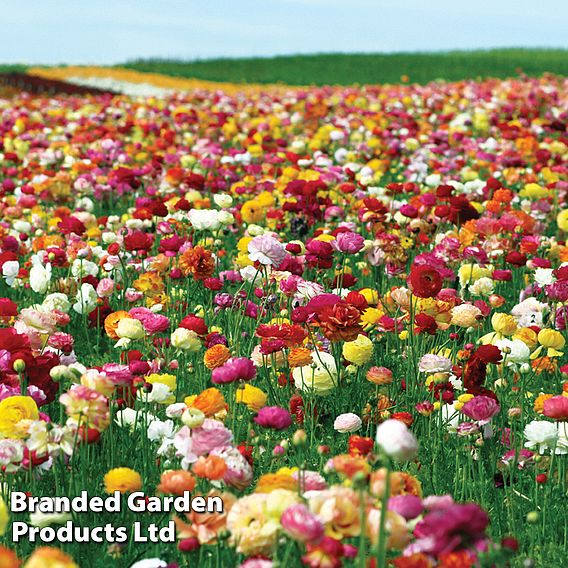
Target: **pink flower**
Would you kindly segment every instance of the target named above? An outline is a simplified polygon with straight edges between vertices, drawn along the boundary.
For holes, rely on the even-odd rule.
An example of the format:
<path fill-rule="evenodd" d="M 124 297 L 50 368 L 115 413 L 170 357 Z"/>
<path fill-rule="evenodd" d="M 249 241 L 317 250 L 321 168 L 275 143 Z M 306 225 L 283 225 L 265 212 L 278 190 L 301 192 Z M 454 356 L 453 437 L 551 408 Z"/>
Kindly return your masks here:
<path fill-rule="evenodd" d="M 278 430 L 282 430 L 288 428 L 292 423 L 290 413 L 286 410 L 277 406 L 270 407 L 263 407 L 258 413 L 254 420 L 258 425 L 268 428 L 272 428 Z"/>
<path fill-rule="evenodd" d="M 226 446 L 231 442 L 233 437 L 232 432 L 228 429 L 219 421 L 210 419 L 206 419 L 200 427 L 193 429 L 191 434 L 192 444 L 192 452 L 198 456 L 206 454 L 217 448 Z"/>
<path fill-rule="evenodd" d="M 349 231 L 338 233 L 335 240 L 333 243 L 333 247 L 340 252 L 347 254 L 355 254 L 364 248 L 364 238 L 360 234 Z"/>
<path fill-rule="evenodd" d="M 307 470 L 296 470 L 291 476 L 298 481 L 300 485 L 301 491 L 319 491 L 327 488 L 327 484 L 323 476 L 319 473 L 315 471 Z"/>
<path fill-rule="evenodd" d="M 493 399 L 489 397 L 481 395 L 482 396 L 477 396 L 465 403 L 461 410 L 462 413 L 474 420 L 480 425 L 488 424 L 492 417 L 499 413 L 500 407 L 498 403 Z"/>
<path fill-rule="evenodd" d="M 287 256 L 287 253 L 283 245 L 275 238 L 268 234 L 264 234 L 253 238 L 248 245 L 249 258 L 254 262 L 258 261 L 261 264 L 279 266 Z"/>
<path fill-rule="evenodd" d="M 113 363 L 110 363 L 103 365 L 102 370 L 112 381 L 115 385 L 120 386 L 126 386 L 131 384 L 134 378 L 132 373 L 128 365 L 124 365 Z"/>
<path fill-rule="evenodd" d="M 548 417 L 552 418 L 559 421 L 568 421 L 568 397 L 558 395 L 544 401 L 543 414 Z"/>
<path fill-rule="evenodd" d="M 146 332 L 150 334 L 165 331 L 168 329 L 170 322 L 168 317 L 158 314 L 157 314 L 146 308 L 139 307 L 130 310 L 129 315 L 133 318 L 138 319 L 142 324 Z"/>
<path fill-rule="evenodd" d="M 115 285 L 114 281 L 109 278 L 102 278 L 99 282 L 96 288 L 96 292 L 99 297 L 102 298 L 110 297 L 112 295 Z"/>
<path fill-rule="evenodd" d="M 285 532 L 295 540 L 305 543 L 307 542 L 316 543 L 320 541 L 324 535 L 324 527 L 322 522 L 303 504 L 296 504 L 287 508 L 282 515 L 281 520 L 281 525 Z"/>
<path fill-rule="evenodd" d="M 235 382 L 241 380 L 252 380 L 256 375 L 256 368 L 254 364 L 250 359 L 242 357 L 235 358 L 232 358 L 220 367 L 215 368 L 212 372 L 212 382 L 216 384 L 223 384 Z"/>
<path fill-rule="evenodd" d="M 414 495 L 409 494 L 407 495 L 398 495 L 390 498 L 388 504 L 388 509 L 397 513 L 404 517 L 405 519 L 410 520 L 419 516 L 424 511 L 424 507 L 420 498 Z"/>

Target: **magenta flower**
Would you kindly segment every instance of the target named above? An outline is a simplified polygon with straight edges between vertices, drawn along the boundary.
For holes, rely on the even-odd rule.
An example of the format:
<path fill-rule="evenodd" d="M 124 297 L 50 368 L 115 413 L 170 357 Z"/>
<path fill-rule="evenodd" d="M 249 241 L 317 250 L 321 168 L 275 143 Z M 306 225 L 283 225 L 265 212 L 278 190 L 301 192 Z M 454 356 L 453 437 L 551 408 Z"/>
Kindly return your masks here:
<path fill-rule="evenodd" d="M 281 525 L 285 532 L 295 540 L 305 543 L 316 543 L 320 541 L 324 534 L 324 527 L 322 522 L 303 504 L 296 504 L 287 508 L 282 515 L 281 520 Z"/>
<path fill-rule="evenodd" d="M 256 375 L 256 368 L 250 359 L 242 357 L 235 358 L 232 358 L 220 367 L 216 368 L 212 371 L 212 382 L 216 384 L 223 384 L 230 383 L 242 380 L 247 381 L 252 380 Z"/>
<path fill-rule="evenodd" d="M 271 407 L 263 407 L 258 413 L 254 420 L 259 425 L 267 428 L 271 428 L 277 430 L 282 430 L 288 428 L 292 423 L 290 413 L 281 407 L 273 406 Z"/>
<path fill-rule="evenodd" d="M 481 395 L 475 397 L 464 404 L 461 410 L 461 412 L 475 421 L 480 425 L 488 424 L 492 417 L 499 413 L 500 407 L 498 403 L 493 399 L 489 397 Z"/>
<path fill-rule="evenodd" d="M 486 539 L 485 530 L 489 522 L 489 516 L 476 504 L 455 504 L 443 509 L 437 509 L 430 512 L 415 526 L 414 535 L 418 539 L 405 550 L 405 554 L 411 554 L 420 552 L 435 556 L 458 549 L 482 549 Z"/>

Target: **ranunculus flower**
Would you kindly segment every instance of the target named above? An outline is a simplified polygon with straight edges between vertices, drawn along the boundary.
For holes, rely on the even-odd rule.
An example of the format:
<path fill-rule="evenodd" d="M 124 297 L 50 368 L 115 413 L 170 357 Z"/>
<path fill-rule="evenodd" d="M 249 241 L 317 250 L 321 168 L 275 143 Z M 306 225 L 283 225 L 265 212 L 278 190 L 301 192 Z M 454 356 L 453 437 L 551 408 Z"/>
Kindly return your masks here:
<path fill-rule="evenodd" d="M 260 409 L 257 415 L 254 419 L 255 423 L 267 428 L 271 428 L 277 430 L 282 430 L 287 428 L 292 424 L 291 415 L 287 410 L 277 406 L 272 406 L 270 407 L 264 407 Z"/>
<path fill-rule="evenodd" d="M 418 442 L 412 433 L 404 423 L 398 420 L 390 419 L 378 425 L 376 436 L 376 441 L 385 453 L 397 461 L 407 461 L 411 460 L 416 456 L 418 449 Z"/>
<path fill-rule="evenodd" d="M 480 396 L 476 396 L 464 404 L 461 410 L 461 412 L 475 421 L 480 425 L 487 424 L 491 419 L 494 416 L 500 411 L 500 405 L 492 398 L 482 395 Z"/>
<path fill-rule="evenodd" d="M 354 432 L 360 429 L 362 425 L 362 421 L 360 417 L 353 413 L 345 413 L 340 415 L 335 419 L 334 424 L 334 429 L 341 433 L 345 433 Z"/>
<path fill-rule="evenodd" d="M 243 357 L 237 357 L 230 359 L 220 367 L 213 369 L 212 374 L 212 382 L 216 384 L 222 384 L 235 382 L 241 380 L 252 380 L 256 375 L 256 368 L 254 364 L 250 359 Z"/>
<path fill-rule="evenodd" d="M 543 414 L 548 417 L 555 419 L 559 421 L 568 421 L 568 397 L 561 395 L 559 396 L 555 396 L 544 401 L 543 410 Z"/>
<path fill-rule="evenodd" d="M 308 542 L 315 543 L 319 542 L 324 535 L 324 526 L 320 519 L 311 512 L 306 505 L 301 503 L 292 505 L 285 510 L 281 517 L 280 522 L 284 531 L 295 540 L 305 543 Z"/>

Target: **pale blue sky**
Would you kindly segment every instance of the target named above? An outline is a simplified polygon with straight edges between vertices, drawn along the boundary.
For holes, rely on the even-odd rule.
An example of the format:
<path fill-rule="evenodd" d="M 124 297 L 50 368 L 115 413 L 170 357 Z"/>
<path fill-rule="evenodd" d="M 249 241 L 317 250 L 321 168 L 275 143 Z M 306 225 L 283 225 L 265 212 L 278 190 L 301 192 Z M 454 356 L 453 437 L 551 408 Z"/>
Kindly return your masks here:
<path fill-rule="evenodd" d="M 537 47 L 568 47 L 568 0 L 217 0 L 0 0 L 0 62 L 49 63 L 116 63 L 139 57 L 175 57 L 189 59 L 217 56 L 236 56 L 328 52 L 377 52 L 482 48 L 516 46 Z"/>

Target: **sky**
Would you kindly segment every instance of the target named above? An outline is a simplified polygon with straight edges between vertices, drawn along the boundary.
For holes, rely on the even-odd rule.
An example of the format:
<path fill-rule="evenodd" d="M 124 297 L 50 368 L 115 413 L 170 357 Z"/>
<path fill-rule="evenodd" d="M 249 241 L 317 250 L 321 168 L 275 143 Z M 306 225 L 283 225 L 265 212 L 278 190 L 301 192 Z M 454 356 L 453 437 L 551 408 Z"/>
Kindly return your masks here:
<path fill-rule="evenodd" d="M 422 51 L 501 47 L 568 47 L 568 0 L 203 0 L 0 0 L 0 63 L 91 64 L 114 64 L 138 58 L 160 57 L 189 59 L 331 52 L 377 52 Z"/>

